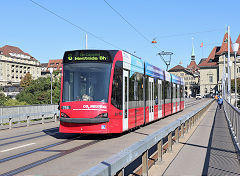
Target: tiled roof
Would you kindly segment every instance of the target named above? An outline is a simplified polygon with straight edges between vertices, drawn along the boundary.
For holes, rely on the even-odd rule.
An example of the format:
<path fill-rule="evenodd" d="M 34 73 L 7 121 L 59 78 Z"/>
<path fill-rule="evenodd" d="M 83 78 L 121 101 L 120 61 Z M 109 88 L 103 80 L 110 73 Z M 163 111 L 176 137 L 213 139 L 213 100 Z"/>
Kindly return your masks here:
<path fill-rule="evenodd" d="M 179 65 L 178 65 L 174 67 L 167 71 L 174 71 L 181 70 L 185 70 L 185 68 L 183 66 Z"/>
<path fill-rule="evenodd" d="M 208 62 L 206 60 L 202 61 L 198 66 L 201 68 L 202 67 L 213 67 L 217 66 L 217 62 Z"/>
<path fill-rule="evenodd" d="M 199 63 L 198 66 L 200 64 L 208 58 L 202 58 Z"/>
<path fill-rule="evenodd" d="M 60 59 L 55 59 L 57 60 L 49 60 L 47 68 L 53 68 L 55 70 L 60 70 L 62 67 L 62 61 L 64 60 Z"/>
<path fill-rule="evenodd" d="M 218 50 L 220 51 L 218 46 L 217 46 L 215 47 L 214 47 L 208 57 L 209 58 L 207 58 L 204 60 L 200 62 L 198 66 L 201 67 L 209 67 L 216 66 L 217 64 L 216 60 L 215 62 L 214 60 L 216 56 L 216 54 L 218 51 Z"/>
<path fill-rule="evenodd" d="M 236 43 L 239 43 L 239 46 L 240 44 L 240 33 L 236 41 Z M 239 47 L 237 54 L 240 55 L 240 46 Z"/>
<path fill-rule="evenodd" d="M 221 54 L 228 52 L 228 33 L 225 33 L 221 47 L 221 49 L 215 54 L 219 55 L 223 55 Z M 231 47 L 232 43 L 231 38 L 230 36 L 230 52 L 233 53 L 232 46 Z"/>
<path fill-rule="evenodd" d="M 189 69 L 193 71 L 194 72 L 199 70 L 199 68 L 194 60 L 193 59 L 187 67 Z"/>
<path fill-rule="evenodd" d="M 14 57 L 9 54 L 12 53 L 13 53 L 25 55 L 30 57 L 30 60 L 37 61 L 36 59 L 29 54 L 24 52 L 19 48 L 14 46 L 6 45 L 1 48 L 0 49 L 1 51 L 2 49 L 3 55 L 10 57 Z"/>
<path fill-rule="evenodd" d="M 216 54 L 216 51 L 217 47 L 214 47 L 206 60 L 206 62 L 210 62 L 209 61 L 214 59 Z"/>
<path fill-rule="evenodd" d="M 48 65 L 48 63 L 41 63 L 42 68 L 43 67 L 47 67 Z"/>

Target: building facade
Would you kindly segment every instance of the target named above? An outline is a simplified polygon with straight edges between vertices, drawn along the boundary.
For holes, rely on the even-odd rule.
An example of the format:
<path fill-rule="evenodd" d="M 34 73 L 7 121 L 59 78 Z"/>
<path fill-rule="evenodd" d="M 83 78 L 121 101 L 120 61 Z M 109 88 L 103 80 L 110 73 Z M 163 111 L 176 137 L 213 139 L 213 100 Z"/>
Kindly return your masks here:
<path fill-rule="evenodd" d="M 178 65 L 174 67 L 167 72 L 169 72 L 175 75 L 183 78 L 184 79 L 185 87 L 185 97 L 195 97 L 197 93 L 198 94 L 200 90 L 199 85 L 199 68 L 195 61 L 195 57 L 194 46 L 192 46 L 191 62 L 190 63 L 187 67 L 187 68 L 182 67 L 184 66 Z"/>
<path fill-rule="evenodd" d="M 199 75 L 194 73 L 188 69 L 183 67 L 184 66 L 178 65 L 167 71 L 170 72 L 170 73 L 183 78 L 184 79 L 185 87 L 185 97 L 195 97 L 199 92 Z"/>
<path fill-rule="evenodd" d="M 214 47 L 207 59 L 202 59 L 198 66 L 199 66 L 200 70 L 200 94 L 203 96 L 211 96 L 218 93 L 222 91 L 222 78 L 223 78 L 227 79 L 225 81 L 227 84 L 228 66 L 228 33 L 225 33 L 222 44 L 223 45 Z M 230 37 L 230 61 L 231 61 L 230 65 L 231 65 L 229 70 L 231 74 L 231 79 L 234 79 L 234 54 L 232 48 L 232 42 Z M 239 78 L 240 76 L 240 48 L 237 53 L 236 66 L 236 77 Z M 240 34 L 238 38 L 235 43 L 240 43 Z M 226 72 L 226 75 L 223 74 Z M 225 72 L 224 70 L 225 67 Z"/>
<path fill-rule="evenodd" d="M 61 73 L 62 67 L 62 61 L 64 60 L 60 59 L 55 59 L 57 60 L 50 60 L 48 61 L 50 62 L 41 64 L 42 70 L 41 75 L 44 76 L 49 76 L 50 74 L 49 68 L 53 68 L 53 71 L 59 71 L 59 73 Z"/>
<path fill-rule="evenodd" d="M 10 86 L 19 85 L 22 78 L 24 77 L 26 73 L 30 73 L 31 74 L 33 79 L 36 79 L 41 76 L 41 69 L 40 62 L 30 55 L 30 54 L 23 52 L 20 48 L 13 46 L 6 45 L 1 48 L 0 49 L 0 85 L 1 87 L 6 86 Z"/>

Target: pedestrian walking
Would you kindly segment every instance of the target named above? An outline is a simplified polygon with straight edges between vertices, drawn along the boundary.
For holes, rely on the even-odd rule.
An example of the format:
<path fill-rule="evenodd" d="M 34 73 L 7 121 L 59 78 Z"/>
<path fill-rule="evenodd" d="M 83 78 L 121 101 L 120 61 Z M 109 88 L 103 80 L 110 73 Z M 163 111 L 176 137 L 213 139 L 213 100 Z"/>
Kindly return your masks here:
<path fill-rule="evenodd" d="M 223 102 L 223 100 L 221 96 L 218 98 L 218 101 L 219 109 L 221 109 Z"/>

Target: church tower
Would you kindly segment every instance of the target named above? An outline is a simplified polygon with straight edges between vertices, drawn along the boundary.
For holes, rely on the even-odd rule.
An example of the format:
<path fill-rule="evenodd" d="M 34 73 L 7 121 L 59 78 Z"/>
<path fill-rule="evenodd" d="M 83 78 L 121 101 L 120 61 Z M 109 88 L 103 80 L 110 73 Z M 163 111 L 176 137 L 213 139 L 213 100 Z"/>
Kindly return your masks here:
<path fill-rule="evenodd" d="M 194 38 L 192 38 L 192 48 L 191 59 L 190 63 L 187 67 L 187 69 L 191 71 L 193 73 L 200 74 L 198 72 L 199 68 L 197 64 L 196 65 L 195 56 L 194 43 L 193 42 Z"/>
<path fill-rule="evenodd" d="M 195 61 L 195 54 L 193 40 L 195 38 L 192 38 L 192 48 L 191 61 Z"/>

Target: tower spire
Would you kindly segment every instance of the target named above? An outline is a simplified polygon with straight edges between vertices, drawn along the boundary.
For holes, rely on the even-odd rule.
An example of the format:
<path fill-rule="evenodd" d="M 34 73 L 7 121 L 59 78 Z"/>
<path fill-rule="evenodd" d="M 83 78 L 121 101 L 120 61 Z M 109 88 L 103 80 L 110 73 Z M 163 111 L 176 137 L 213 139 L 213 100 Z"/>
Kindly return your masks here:
<path fill-rule="evenodd" d="M 193 42 L 194 38 L 192 36 L 192 49 L 191 60 L 194 61 L 195 61 L 195 57 L 194 44 Z"/>

